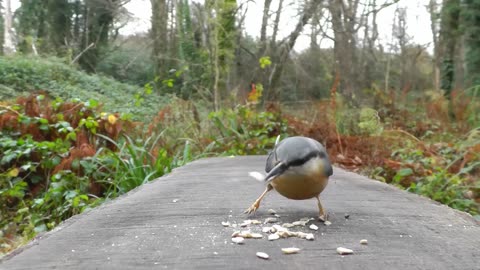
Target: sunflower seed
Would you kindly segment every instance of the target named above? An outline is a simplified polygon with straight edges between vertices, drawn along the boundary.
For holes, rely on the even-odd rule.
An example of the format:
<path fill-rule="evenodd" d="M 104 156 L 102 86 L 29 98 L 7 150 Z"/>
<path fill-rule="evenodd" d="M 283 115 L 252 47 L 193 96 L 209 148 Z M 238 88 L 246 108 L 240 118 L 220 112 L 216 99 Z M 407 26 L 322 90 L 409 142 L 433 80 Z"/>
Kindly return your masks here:
<path fill-rule="evenodd" d="M 289 248 L 283 248 L 281 249 L 284 254 L 294 254 L 299 252 L 300 250 L 299 248 L 291 247 Z"/>
<path fill-rule="evenodd" d="M 272 215 L 275 215 L 276 213 L 277 212 L 273 209 L 268 209 L 268 211 L 267 212 Z"/>
<path fill-rule="evenodd" d="M 230 222 L 226 221 L 228 222 L 222 222 L 221 224 L 225 227 L 230 227 L 231 226 Z"/>
<path fill-rule="evenodd" d="M 266 218 L 264 222 L 265 224 L 270 223 L 274 223 L 278 222 L 278 219 L 274 217 L 268 217 L 270 218 Z"/>
<path fill-rule="evenodd" d="M 271 241 L 273 241 L 278 239 L 281 237 L 277 234 L 271 234 L 268 236 L 268 240 Z"/>
<path fill-rule="evenodd" d="M 235 237 L 231 239 L 232 242 L 236 244 L 243 244 L 245 239 L 242 237 Z"/>
<path fill-rule="evenodd" d="M 340 247 L 339 246 L 336 250 L 338 254 L 343 255 L 348 255 L 353 254 L 353 250 L 346 248 Z"/>
<path fill-rule="evenodd" d="M 256 256 L 263 259 L 269 259 L 269 255 L 263 252 L 258 252 L 257 251 Z"/>

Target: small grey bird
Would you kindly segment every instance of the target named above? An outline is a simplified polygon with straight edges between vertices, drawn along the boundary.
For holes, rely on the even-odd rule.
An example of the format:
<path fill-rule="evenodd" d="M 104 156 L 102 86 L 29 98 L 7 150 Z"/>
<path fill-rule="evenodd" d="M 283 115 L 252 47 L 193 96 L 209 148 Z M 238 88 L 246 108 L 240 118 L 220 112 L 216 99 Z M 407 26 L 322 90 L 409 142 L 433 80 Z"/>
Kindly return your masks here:
<path fill-rule="evenodd" d="M 261 200 L 270 190 L 274 189 L 287 198 L 297 200 L 316 198 L 318 202 L 320 220 L 326 221 L 327 215 L 320 201 L 320 194 L 325 188 L 328 182 L 328 178 L 334 173 L 326 150 L 322 144 L 315 140 L 310 138 L 297 136 L 284 139 L 278 143 L 278 138 L 274 148 L 269 154 L 266 163 L 266 177 L 257 172 L 251 172 L 250 176 L 267 183 L 266 189 L 260 196 L 245 212 L 249 214 L 254 212 L 259 208 Z"/>

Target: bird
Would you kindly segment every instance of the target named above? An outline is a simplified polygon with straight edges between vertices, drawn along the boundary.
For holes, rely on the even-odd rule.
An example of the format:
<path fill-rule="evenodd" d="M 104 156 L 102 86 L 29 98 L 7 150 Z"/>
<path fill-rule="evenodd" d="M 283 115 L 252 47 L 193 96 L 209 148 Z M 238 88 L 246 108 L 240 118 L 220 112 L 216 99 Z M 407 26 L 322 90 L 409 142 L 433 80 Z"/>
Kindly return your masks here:
<path fill-rule="evenodd" d="M 274 189 L 285 198 L 296 200 L 304 200 L 313 198 L 317 199 L 319 211 L 319 220 L 323 221 L 327 221 L 327 213 L 323 207 L 320 200 L 320 193 L 324 190 L 328 183 L 328 179 L 333 173 L 333 169 L 327 152 L 324 146 L 317 141 L 311 138 L 301 136 L 287 137 L 279 142 L 280 135 L 278 136 L 274 147 L 267 157 L 265 169 L 266 176 L 258 172 L 249 172 L 250 176 L 258 180 L 266 183 L 266 187 L 264 191 L 244 213 L 249 214 L 255 213 L 259 207 L 261 201 L 270 190 Z"/>

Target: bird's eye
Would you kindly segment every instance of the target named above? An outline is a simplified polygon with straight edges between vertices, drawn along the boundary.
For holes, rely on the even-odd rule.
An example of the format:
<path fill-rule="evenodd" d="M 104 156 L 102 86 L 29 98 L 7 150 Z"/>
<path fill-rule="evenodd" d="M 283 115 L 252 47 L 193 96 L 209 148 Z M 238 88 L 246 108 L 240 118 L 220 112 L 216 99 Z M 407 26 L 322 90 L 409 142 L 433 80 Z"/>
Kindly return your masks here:
<path fill-rule="evenodd" d="M 327 155 L 323 152 L 321 152 L 317 155 L 321 158 L 325 158 L 326 156 Z"/>

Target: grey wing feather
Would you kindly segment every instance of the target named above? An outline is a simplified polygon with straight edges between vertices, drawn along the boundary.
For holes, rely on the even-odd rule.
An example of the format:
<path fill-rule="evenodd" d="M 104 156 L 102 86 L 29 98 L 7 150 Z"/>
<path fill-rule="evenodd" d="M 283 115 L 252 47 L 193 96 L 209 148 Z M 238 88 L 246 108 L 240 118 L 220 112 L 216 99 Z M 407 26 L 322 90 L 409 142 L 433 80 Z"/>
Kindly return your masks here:
<path fill-rule="evenodd" d="M 283 140 L 275 146 L 273 150 L 269 154 L 266 164 L 266 172 L 269 172 L 280 162 L 286 165 L 286 167 L 291 166 L 299 165 L 306 161 L 314 156 L 319 156 L 324 159 L 324 164 L 325 174 L 330 177 L 333 173 L 333 170 L 325 148 L 317 141 L 313 139 L 304 137 L 290 137 Z"/>

